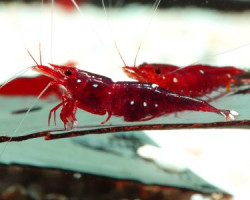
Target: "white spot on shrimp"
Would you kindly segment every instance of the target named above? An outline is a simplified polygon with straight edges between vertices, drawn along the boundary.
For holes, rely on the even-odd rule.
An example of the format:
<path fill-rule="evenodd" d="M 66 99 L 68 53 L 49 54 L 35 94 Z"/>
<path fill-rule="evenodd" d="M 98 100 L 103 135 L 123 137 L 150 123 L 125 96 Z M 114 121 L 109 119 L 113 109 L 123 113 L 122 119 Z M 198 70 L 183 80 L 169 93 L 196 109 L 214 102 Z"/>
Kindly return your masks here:
<path fill-rule="evenodd" d="M 238 115 L 239 117 L 239 113 L 233 110 L 230 111 L 230 112 L 232 115 L 237 117 Z"/>
<path fill-rule="evenodd" d="M 199 70 L 201 74 L 204 74 L 204 71 L 203 70 Z"/>
<path fill-rule="evenodd" d="M 173 79 L 174 84 L 175 83 L 179 82 L 178 81 L 178 80 L 175 76 Z"/>
<path fill-rule="evenodd" d="M 132 101 L 131 100 L 130 105 L 134 105 L 134 101 Z"/>
<path fill-rule="evenodd" d="M 109 92 L 107 93 L 110 95 L 113 93 Z"/>
<path fill-rule="evenodd" d="M 147 105 L 147 103 L 145 102 L 143 102 L 143 106 L 146 107 Z"/>
<path fill-rule="evenodd" d="M 156 107 L 158 107 L 158 104 L 153 105 Z"/>
<path fill-rule="evenodd" d="M 229 74 L 226 75 L 228 76 L 226 77 L 231 78 L 231 75 Z"/>
<path fill-rule="evenodd" d="M 98 87 L 98 84 L 93 84 L 93 87 L 96 88 Z"/>
<path fill-rule="evenodd" d="M 166 77 L 165 76 L 161 77 L 165 80 Z"/>
<path fill-rule="evenodd" d="M 79 79 L 78 78 L 77 83 L 81 83 L 81 80 Z"/>
<path fill-rule="evenodd" d="M 156 84 L 152 84 L 153 89 L 154 88 L 158 87 L 160 86 Z"/>

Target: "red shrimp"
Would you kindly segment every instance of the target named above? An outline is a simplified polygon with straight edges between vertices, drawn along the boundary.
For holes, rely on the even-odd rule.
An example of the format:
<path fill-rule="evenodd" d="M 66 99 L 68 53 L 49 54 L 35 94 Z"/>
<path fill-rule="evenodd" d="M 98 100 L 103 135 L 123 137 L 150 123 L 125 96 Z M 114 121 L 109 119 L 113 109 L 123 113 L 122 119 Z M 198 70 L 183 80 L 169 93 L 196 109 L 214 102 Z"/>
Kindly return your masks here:
<path fill-rule="evenodd" d="M 78 108 L 97 115 L 105 115 L 107 112 L 107 118 L 101 123 L 104 124 L 113 116 L 123 117 L 125 121 L 129 122 L 144 121 L 148 120 L 167 114 L 186 110 L 193 111 L 211 112 L 219 114 L 223 116 L 228 120 L 232 120 L 239 114 L 234 111 L 217 109 L 206 102 L 201 100 L 169 92 L 153 84 L 137 82 L 113 82 L 110 78 L 78 69 L 74 67 L 62 66 L 50 64 L 50 67 L 42 65 L 37 65 L 32 68 L 37 71 L 54 79 L 51 84 L 54 85 L 61 85 L 65 90 L 64 94 L 62 97 L 62 102 L 55 107 L 50 111 L 48 120 L 50 124 L 51 115 L 56 113 L 59 108 L 62 107 L 60 117 L 64 124 L 65 129 L 67 127 L 72 129 L 77 123 L 75 115 Z"/>
<path fill-rule="evenodd" d="M 244 84 L 244 81 L 238 75 L 246 73 L 245 71 L 231 66 L 227 67 L 216 67 L 202 64 L 192 65 L 182 68 L 176 66 L 164 64 L 149 64 L 145 63 L 137 67 L 131 67 L 127 66 L 123 67 L 123 70 L 128 76 L 141 82 L 154 83 L 165 89 L 166 89 L 172 92 L 187 96 L 194 97 L 198 97 L 206 95 L 216 90 L 221 87 L 226 87 L 229 92 L 231 84 Z"/>

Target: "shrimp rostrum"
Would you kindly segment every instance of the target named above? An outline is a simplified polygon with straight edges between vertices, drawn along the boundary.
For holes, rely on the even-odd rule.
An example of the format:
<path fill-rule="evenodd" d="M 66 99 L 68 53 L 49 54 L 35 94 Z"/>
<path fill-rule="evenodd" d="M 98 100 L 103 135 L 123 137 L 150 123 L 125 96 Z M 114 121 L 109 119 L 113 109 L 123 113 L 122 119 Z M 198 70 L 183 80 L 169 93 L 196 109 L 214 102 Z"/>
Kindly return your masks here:
<path fill-rule="evenodd" d="M 123 117 L 125 121 L 129 122 L 144 121 L 148 120 L 167 114 L 183 111 L 185 110 L 192 111 L 212 112 L 223 116 L 227 120 L 234 120 L 238 113 L 234 111 L 217 109 L 205 101 L 173 93 L 159 87 L 155 84 L 136 82 L 114 82 L 110 78 L 96 74 L 81 70 L 75 67 L 62 66 L 50 64 L 50 66 L 40 65 L 37 64 L 33 69 L 43 74 L 53 78 L 52 85 L 60 85 L 65 89 L 65 93 L 62 96 L 62 102 L 52 109 L 51 109 L 48 122 L 50 123 L 51 115 L 56 113 L 59 108 L 62 107 L 60 117 L 64 124 L 64 128 L 73 128 L 77 123 L 76 115 L 77 109 L 81 109 L 93 114 L 100 115 L 107 115 L 107 117 L 101 124 L 105 124 L 112 116 Z"/>

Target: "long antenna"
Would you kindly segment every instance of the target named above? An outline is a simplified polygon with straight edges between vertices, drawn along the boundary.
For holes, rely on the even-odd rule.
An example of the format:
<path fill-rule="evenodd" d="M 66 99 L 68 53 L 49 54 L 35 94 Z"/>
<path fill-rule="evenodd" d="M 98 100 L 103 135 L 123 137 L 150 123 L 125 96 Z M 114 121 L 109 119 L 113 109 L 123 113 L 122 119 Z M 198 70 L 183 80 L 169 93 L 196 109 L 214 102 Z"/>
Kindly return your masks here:
<path fill-rule="evenodd" d="M 84 14 L 82 12 L 80 8 L 76 2 L 75 0 L 71 0 L 71 1 L 74 5 L 77 10 L 82 17 L 82 20 L 84 18 Z M 100 38 L 98 33 L 93 27 L 91 24 L 88 24 L 88 25 L 92 31 L 93 32 L 94 32 L 101 43 L 105 46 L 103 42 Z"/>
<path fill-rule="evenodd" d="M 41 42 L 39 42 L 39 53 L 40 65 L 42 65 L 42 61 L 41 50 Z M 31 55 L 30 52 L 29 54 Z"/>
<path fill-rule="evenodd" d="M 239 49 L 249 46 L 250 46 L 250 43 L 247 43 L 247 44 L 236 47 L 232 49 L 221 52 L 218 53 L 211 56 L 209 57 L 213 57 L 225 54 L 226 53 L 227 53 L 238 50 Z M 195 62 L 194 62 L 186 66 L 182 67 L 179 68 L 168 73 L 167 74 L 167 75 L 172 74 L 178 71 L 186 68 L 187 67 L 197 64 L 198 64 L 202 61 L 197 61 Z"/>
<path fill-rule="evenodd" d="M 39 66 L 39 65 L 32 55 L 28 49 L 27 51 L 28 53 L 37 66 Z"/>
<path fill-rule="evenodd" d="M 85 19 L 84 23 L 85 22 L 86 22 L 88 26 L 91 30 L 96 36 L 96 37 L 99 41 L 100 45 L 101 43 L 102 45 L 105 49 L 108 49 L 104 52 L 109 56 L 110 56 L 110 54 L 109 50 L 101 38 L 100 35 L 91 24 L 87 19 L 86 21 L 86 17 L 81 10 L 79 6 L 76 2 L 75 0 L 71 0 L 71 1 L 74 5 L 77 11 L 78 11 L 82 18 L 80 19 L 84 20 Z"/>
<path fill-rule="evenodd" d="M 232 49 L 217 53 L 209 57 L 213 57 L 225 54 L 231 52 L 232 52 L 245 47 L 250 46 L 250 43 L 248 43 L 234 48 Z M 198 64 L 200 61 L 197 61 L 191 64 L 190 65 Z"/>
<path fill-rule="evenodd" d="M 136 54 L 134 62 L 134 68 L 136 65 L 136 63 L 139 52 L 144 41 L 149 31 L 149 28 L 155 15 L 161 1 L 162 0 L 156 0 L 152 8 L 152 13 L 150 17 L 149 23 L 148 23 L 142 38 L 141 42 L 139 44 Z"/>
<path fill-rule="evenodd" d="M 42 41 L 43 36 L 42 38 L 43 28 L 42 18 L 43 14 L 44 2 L 45 1 L 41 0 L 40 13 L 39 23 L 40 25 L 39 30 L 40 28 L 39 33 L 39 40 Z M 40 59 L 40 64 L 41 62 L 41 57 Z M 39 41 L 39 45 L 40 47 L 40 43 Z"/>
<path fill-rule="evenodd" d="M 19 123 L 18 125 L 13 132 L 13 136 L 15 136 L 15 135 L 22 125 L 24 121 L 28 116 L 28 115 L 30 112 L 32 108 L 33 108 L 40 98 L 53 83 L 54 82 L 51 82 L 47 84 L 47 85 L 41 92 L 33 102 L 29 108 L 26 112 L 25 115 Z M 0 156 L 3 154 L 12 138 L 12 136 L 7 142 L 5 146 L 4 147 L 4 148 L 1 153 Z M 39 65 L 32 55 L 28 49 L 27 51 L 28 53 L 37 66 Z M 41 59 L 42 61 L 41 54 L 41 45 L 39 42 L 39 48 L 40 62 L 42 62 Z M 22 69 L 22 73 L 24 71 L 30 70 L 29 69 L 32 67 L 30 67 L 23 70 Z M 0 88 L 7 84 L 7 83 L 11 81 L 9 79 L 9 81 L 0 87 Z"/>
<path fill-rule="evenodd" d="M 54 28 L 54 0 L 51 0 L 51 39 L 50 37 L 51 41 L 50 43 L 51 53 L 51 61 L 53 64 L 53 47 L 54 33 L 53 34 Z"/>
<path fill-rule="evenodd" d="M 144 33 L 143 36 L 143 37 L 136 52 L 136 54 L 134 62 L 134 66 L 136 66 L 136 61 L 140 50 L 143 42 L 145 39 L 147 34 L 152 21 L 152 20 L 156 14 L 156 12 L 158 8 L 161 1 L 162 0 L 156 0 L 152 8 L 152 14 L 150 18 L 149 23 L 148 23 Z M 117 44 L 116 40 L 114 38 L 109 20 L 109 16 L 107 12 L 104 0 L 102 0 L 102 4 L 107 20 L 107 21 L 109 28 L 110 33 L 112 37 L 112 39 L 113 41 L 118 54 L 122 61 L 125 66 L 127 66 L 122 56 Z"/>
<path fill-rule="evenodd" d="M 114 44 L 118 54 L 122 61 L 125 67 L 126 66 L 127 66 L 124 59 L 123 58 L 117 44 L 116 39 L 115 41 L 114 37 L 111 27 L 109 19 L 109 16 L 107 12 L 104 0 L 102 0 L 102 5 L 104 9 L 104 13 L 105 13 L 107 20 L 107 25 L 108 23 L 110 33 Z"/>
<path fill-rule="evenodd" d="M 14 137 L 15 135 L 20 128 L 24 121 L 27 117 L 31 110 L 35 105 L 40 98 L 52 84 L 52 82 L 50 82 L 43 90 L 33 102 L 30 107 L 26 112 L 25 115 L 19 123 L 16 129 L 14 130 L 13 135 Z M 10 142 L 12 138 L 12 137 L 7 141 L 6 146 L 5 144 L 4 148 L 1 153 L 0 156 L 3 154 L 6 149 L 7 145 L 9 144 L 8 142 Z"/>
<path fill-rule="evenodd" d="M 30 111 L 34 106 L 40 98 L 52 84 L 52 82 L 48 83 L 47 85 L 37 97 L 33 102 L 30 107 L 25 114 L 25 115 L 21 121 L 20 122 L 18 126 L 15 130 L 14 133 L 16 133 L 21 126 L 24 121 L 27 117 Z"/>
<path fill-rule="evenodd" d="M 28 67 L 18 72 L 12 76 L 13 77 L 9 79 L 2 84 L 1 83 L 0 90 L 2 88 L 7 84 L 18 77 L 19 76 L 24 73 L 31 69 L 32 69 L 32 67 Z"/>
<path fill-rule="evenodd" d="M 30 107 L 25 114 L 25 115 L 21 121 L 20 122 L 16 129 L 14 131 L 15 134 L 19 129 L 24 121 L 27 117 L 30 111 L 34 106 L 40 98 L 52 84 L 52 82 L 50 82 L 42 91 L 38 96 L 33 102 Z M 39 65 L 32 55 L 28 49 L 27 51 L 28 53 L 37 66 Z M 39 52 L 40 62 L 42 62 L 41 59 L 42 61 L 41 54 L 41 45 L 39 42 Z"/>

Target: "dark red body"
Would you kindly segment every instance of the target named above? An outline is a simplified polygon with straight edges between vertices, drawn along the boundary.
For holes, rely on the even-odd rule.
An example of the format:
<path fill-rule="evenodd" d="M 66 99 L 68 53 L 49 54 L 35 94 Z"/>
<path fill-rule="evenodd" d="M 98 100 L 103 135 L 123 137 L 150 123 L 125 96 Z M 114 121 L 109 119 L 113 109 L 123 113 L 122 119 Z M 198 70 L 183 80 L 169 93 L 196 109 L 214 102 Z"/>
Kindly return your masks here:
<path fill-rule="evenodd" d="M 77 121 L 75 117 L 77 107 L 88 112 L 99 115 L 103 115 L 108 114 L 107 119 L 101 123 L 107 122 L 113 114 L 115 116 L 123 117 L 125 121 L 131 121 L 129 122 L 148 120 L 166 114 L 187 110 L 209 112 L 213 112 L 224 116 L 228 120 L 233 120 L 236 113 L 229 110 L 220 110 L 201 100 L 168 92 L 167 90 L 157 87 L 153 84 L 136 82 L 113 82 L 110 78 L 78 69 L 73 67 L 61 66 L 51 64 L 52 68 L 50 67 L 40 65 L 35 66 L 35 70 L 54 78 L 53 84 L 60 85 L 65 88 L 65 93 L 60 104 L 51 110 L 49 120 L 52 113 L 55 113 L 58 108 L 62 106 L 62 110 L 60 116 L 65 125 L 73 128 Z"/>
<path fill-rule="evenodd" d="M 216 90 L 221 87 L 231 88 L 230 87 L 231 84 L 240 84 L 245 83 L 235 75 L 245 74 L 245 71 L 234 67 L 217 67 L 206 65 L 191 65 L 183 68 L 179 68 L 175 66 L 170 65 L 156 64 L 149 64 L 145 63 L 137 67 L 129 67 L 125 66 L 123 69 L 128 76 L 137 80 L 150 83 L 154 83 L 167 90 L 183 95 L 194 97 L 199 97 L 210 93 Z"/>
<path fill-rule="evenodd" d="M 124 121 L 140 121 L 147 120 L 166 114 L 186 110 L 211 111 L 211 107 L 206 102 L 196 99 L 183 97 L 177 94 L 171 93 L 159 87 L 155 87 L 151 84 L 134 82 L 114 82 L 110 79 L 99 75 L 97 76 L 93 76 L 84 84 L 78 84 L 73 80 L 69 81 L 73 87 L 67 87 L 69 90 L 73 98 L 78 101 L 78 107 L 91 113 L 101 115 L 108 113 L 111 115 L 124 117 Z M 78 78 L 82 80 L 81 74 L 80 72 Z M 213 111 L 218 111 L 217 109 L 213 109 Z M 203 107 L 210 107 L 208 109 Z"/>
<path fill-rule="evenodd" d="M 212 112 L 219 112 L 219 110 L 213 107 L 204 101 L 198 99 L 190 98 L 173 93 L 168 92 L 168 91 L 158 87 L 154 87 L 152 84 L 133 82 L 115 82 L 114 85 L 114 91 L 117 91 L 113 98 L 112 109 L 112 114 L 118 116 L 123 116 L 125 121 L 142 121 L 147 120 L 166 114 L 187 110 L 197 111 Z"/>

